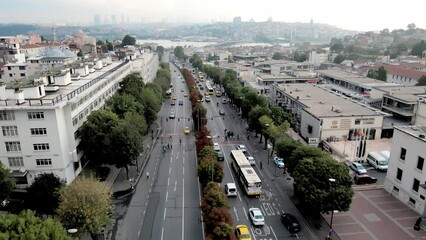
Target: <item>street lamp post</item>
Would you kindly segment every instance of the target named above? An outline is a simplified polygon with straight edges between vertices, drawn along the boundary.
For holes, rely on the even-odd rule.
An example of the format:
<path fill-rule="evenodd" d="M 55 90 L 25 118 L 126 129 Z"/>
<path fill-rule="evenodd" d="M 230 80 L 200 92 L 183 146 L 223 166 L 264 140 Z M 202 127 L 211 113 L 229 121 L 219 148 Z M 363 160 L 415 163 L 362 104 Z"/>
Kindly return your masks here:
<path fill-rule="evenodd" d="M 267 138 L 265 133 L 264 132 L 263 136 L 264 134 L 265 144 L 264 150 L 267 150 Z M 270 124 L 265 124 L 265 129 L 268 129 L 269 125 Z"/>
<path fill-rule="evenodd" d="M 333 223 L 334 211 L 335 211 L 334 208 L 335 207 L 334 204 L 334 199 L 332 199 L 333 203 L 332 201 L 332 210 L 331 214 L 330 227 L 329 232 L 327 238 L 327 239 L 331 239 L 332 234 L 333 230 L 333 226 L 332 228 Z M 336 179 L 332 178 L 330 178 L 328 179 L 331 185 L 332 193 L 332 197 L 334 197 L 334 190 Z"/>

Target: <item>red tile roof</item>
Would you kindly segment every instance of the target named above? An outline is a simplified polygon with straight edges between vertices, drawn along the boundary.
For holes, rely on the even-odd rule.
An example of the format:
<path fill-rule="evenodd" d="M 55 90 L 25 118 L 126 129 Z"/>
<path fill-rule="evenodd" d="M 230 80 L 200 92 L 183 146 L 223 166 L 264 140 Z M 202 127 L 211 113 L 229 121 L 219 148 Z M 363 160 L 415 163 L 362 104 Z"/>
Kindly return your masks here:
<path fill-rule="evenodd" d="M 43 47 L 41 45 L 35 44 L 25 44 L 27 45 L 22 45 L 21 48 L 23 49 L 38 48 Z"/>
<path fill-rule="evenodd" d="M 419 71 L 410 69 L 406 69 L 401 67 L 395 66 L 384 66 L 388 74 L 391 74 L 405 77 L 409 77 L 409 78 L 418 80 L 419 79 L 424 75 L 426 76 L 426 72 Z"/>

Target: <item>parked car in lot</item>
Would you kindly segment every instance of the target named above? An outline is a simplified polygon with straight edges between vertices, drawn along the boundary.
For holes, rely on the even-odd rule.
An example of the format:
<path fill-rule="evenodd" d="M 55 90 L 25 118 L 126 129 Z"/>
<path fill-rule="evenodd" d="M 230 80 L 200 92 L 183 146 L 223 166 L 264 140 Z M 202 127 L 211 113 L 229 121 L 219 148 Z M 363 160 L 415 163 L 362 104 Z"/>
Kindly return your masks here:
<path fill-rule="evenodd" d="M 235 234 L 238 240 L 249 240 L 253 239 L 251 237 L 249 228 L 245 225 L 237 225 L 235 228 Z"/>
<path fill-rule="evenodd" d="M 250 208 L 249 211 L 249 217 L 253 225 L 258 226 L 263 226 L 265 224 L 265 220 L 261 211 L 259 208 Z"/>
<path fill-rule="evenodd" d="M 351 169 L 357 174 L 366 174 L 367 172 L 367 171 L 361 164 L 356 162 L 352 162 L 350 166 Z"/>
<path fill-rule="evenodd" d="M 237 148 L 237 150 L 240 150 L 245 153 L 247 151 L 245 145 L 238 145 Z"/>
<path fill-rule="evenodd" d="M 377 182 L 377 178 L 371 176 L 366 174 L 359 174 L 354 176 L 354 180 L 355 184 L 361 185 L 362 184 L 370 184 L 375 183 Z"/>
<path fill-rule="evenodd" d="M 300 224 L 294 215 L 287 213 L 285 213 L 280 216 L 281 221 L 291 234 L 292 233 L 296 233 L 300 231 L 301 229 Z"/>
<path fill-rule="evenodd" d="M 222 109 L 220 109 L 219 112 L 220 115 L 225 115 L 225 111 Z"/>
<path fill-rule="evenodd" d="M 220 151 L 220 147 L 218 143 L 213 143 L 213 149 L 216 151 Z"/>
<path fill-rule="evenodd" d="M 285 166 L 284 162 L 283 164 L 283 159 L 278 157 L 276 157 L 274 158 L 274 162 L 278 167 L 279 168 L 284 168 Z"/>

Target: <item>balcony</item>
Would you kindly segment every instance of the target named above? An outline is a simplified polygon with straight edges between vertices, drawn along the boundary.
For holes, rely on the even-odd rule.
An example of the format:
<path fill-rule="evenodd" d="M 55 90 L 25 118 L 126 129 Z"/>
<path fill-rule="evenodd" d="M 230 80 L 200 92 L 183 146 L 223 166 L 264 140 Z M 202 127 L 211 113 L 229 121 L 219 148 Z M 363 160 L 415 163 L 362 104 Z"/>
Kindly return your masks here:
<path fill-rule="evenodd" d="M 396 107 L 390 104 L 384 103 L 383 102 L 382 108 L 384 108 L 392 112 L 402 115 L 402 116 L 411 117 L 415 115 L 413 107 L 414 107 L 413 105 L 410 107 L 406 107 L 400 108 L 402 107 Z"/>

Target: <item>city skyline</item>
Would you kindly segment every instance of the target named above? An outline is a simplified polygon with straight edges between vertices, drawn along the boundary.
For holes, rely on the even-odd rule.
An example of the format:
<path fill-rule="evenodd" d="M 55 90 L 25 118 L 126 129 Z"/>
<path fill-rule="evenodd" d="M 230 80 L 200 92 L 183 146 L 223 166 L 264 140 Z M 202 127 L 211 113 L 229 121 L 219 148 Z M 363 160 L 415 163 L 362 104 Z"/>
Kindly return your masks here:
<path fill-rule="evenodd" d="M 336 0 L 331 0 L 319 2 L 308 0 L 288 3 L 271 0 L 262 1 L 262 5 L 250 5 L 241 0 L 231 1 L 219 0 L 214 2 L 189 0 L 182 2 L 174 0 L 144 1 L 128 0 L 117 2 L 110 0 L 97 0 L 93 1 L 81 0 L 63 0 L 59 1 L 49 0 L 15 0 L 2 5 L 0 12 L 0 23 L 42 23 L 94 25 L 94 15 L 99 15 L 102 25 L 107 19 L 111 24 L 111 17 L 115 16 L 114 22 L 121 23 L 124 15 L 126 22 L 138 23 L 145 22 L 195 23 L 232 22 L 234 17 L 240 16 L 243 22 L 247 22 L 251 19 L 257 22 L 267 21 L 269 17 L 278 22 L 310 22 L 311 18 L 316 23 L 328 24 L 349 30 L 366 31 L 377 31 L 387 28 L 391 30 L 396 29 L 406 29 L 408 24 L 413 23 L 420 28 L 426 28 L 426 24 L 422 18 L 422 10 L 426 4 L 413 0 L 405 1 L 403 5 L 390 4 L 385 6 L 379 2 L 361 0 L 351 6 L 343 5 Z"/>

